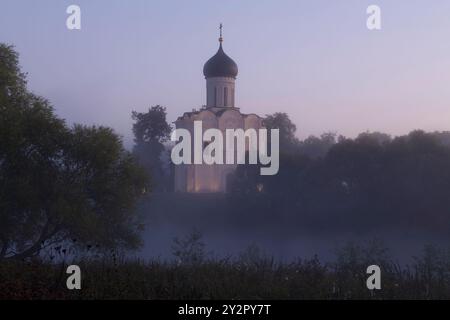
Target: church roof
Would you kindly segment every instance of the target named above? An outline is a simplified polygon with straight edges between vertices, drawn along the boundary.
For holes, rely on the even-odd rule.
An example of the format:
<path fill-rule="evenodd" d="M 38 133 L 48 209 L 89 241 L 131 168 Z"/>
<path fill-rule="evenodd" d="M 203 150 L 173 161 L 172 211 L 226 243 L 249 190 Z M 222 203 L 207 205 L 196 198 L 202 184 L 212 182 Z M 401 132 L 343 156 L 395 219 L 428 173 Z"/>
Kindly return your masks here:
<path fill-rule="evenodd" d="M 203 71 L 205 78 L 216 77 L 227 77 L 236 78 L 238 71 L 238 67 L 236 63 L 224 52 L 222 45 L 223 40 L 222 35 L 219 39 L 220 45 L 218 50 L 216 54 L 206 62 L 204 66 Z"/>
<path fill-rule="evenodd" d="M 177 121 L 182 119 L 185 118 L 190 118 L 204 111 L 209 111 L 215 114 L 216 117 L 220 117 L 224 112 L 232 110 L 238 111 L 241 115 L 245 118 L 252 115 L 261 118 L 261 117 L 257 115 L 252 113 L 250 114 L 245 114 L 240 112 L 239 108 L 229 107 L 219 107 L 221 108 L 215 107 L 206 107 L 190 112 L 186 112 L 181 116 L 177 118 Z"/>

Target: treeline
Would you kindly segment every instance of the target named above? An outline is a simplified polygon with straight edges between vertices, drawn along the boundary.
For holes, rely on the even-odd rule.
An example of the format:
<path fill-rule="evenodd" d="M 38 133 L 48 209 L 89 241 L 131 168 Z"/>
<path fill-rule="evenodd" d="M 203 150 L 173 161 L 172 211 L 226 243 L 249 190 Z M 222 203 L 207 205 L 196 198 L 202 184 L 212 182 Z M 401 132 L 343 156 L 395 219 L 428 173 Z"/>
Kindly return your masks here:
<path fill-rule="evenodd" d="M 296 127 L 285 113 L 276 113 L 265 117 L 264 123 L 267 129 L 280 129 L 280 170 L 276 176 L 261 176 L 257 165 L 240 165 L 235 174 L 228 178 L 228 194 L 231 206 L 230 213 L 240 222 L 260 221 L 265 222 L 273 221 L 279 223 L 285 221 L 287 225 L 338 231 L 347 230 L 355 232 L 386 227 L 393 229 L 411 228 L 441 234 L 449 232 L 450 211 L 450 132 L 432 132 L 414 131 L 406 135 L 394 137 L 381 132 L 363 132 L 355 138 L 348 138 L 332 133 L 324 133 L 319 137 L 311 136 L 303 140 L 296 138 Z M 165 108 L 156 106 L 149 109 L 147 113 L 134 113 L 135 153 L 150 174 L 156 191 L 173 191 L 173 166 L 170 162 L 169 151 L 164 145 L 168 138 L 171 127 L 167 124 Z"/>
<path fill-rule="evenodd" d="M 354 231 L 373 229 L 382 226 L 388 226 L 395 229 L 405 227 L 444 233 L 449 231 L 450 211 L 450 163 L 449 132 L 426 133 L 422 131 L 414 131 L 407 135 L 392 138 L 388 135 L 380 133 L 363 133 L 353 140 L 327 133 L 318 139 L 313 137 L 299 142 L 295 137 L 295 127 L 285 123 L 290 121 L 286 114 L 276 114 L 269 118 L 268 127 L 280 128 L 280 172 L 274 176 L 261 176 L 255 165 L 241 165 L 230 182 L 230 200 L 234 202 L 237 216 L 254 220 L 255 216 L 278 220 L 286 219 L 291 223 L 295 220 L 304 226 L 319 227 L 323 230 L 332 229 L 346 229 Z"/>

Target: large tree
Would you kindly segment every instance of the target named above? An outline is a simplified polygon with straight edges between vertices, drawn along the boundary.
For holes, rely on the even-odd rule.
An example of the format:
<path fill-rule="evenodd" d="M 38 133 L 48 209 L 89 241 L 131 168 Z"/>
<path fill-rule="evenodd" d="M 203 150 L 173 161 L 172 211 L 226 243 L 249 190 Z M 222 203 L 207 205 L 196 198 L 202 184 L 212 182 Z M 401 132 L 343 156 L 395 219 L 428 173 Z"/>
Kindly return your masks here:
<path fill-rule="evenodd" d="M 279 129 L 279 141 L 280 153 L 290 153 L 294 151 L 297 146 L 299 142 L 296 136 L 296 125 L 290 120 L 289 115 L 285 113 L 278 112 L 270 115 L 266 115 L 264 121 L 264 126 L 268 129 Z"/>
<path fill-rule="evenodd" d="M 136 164 L 132 155 L 123 148 L 122 141 L 111 129 L 103 127 L 90 127 L 78 125 L 70 127 L 55 115 L 53 109 L 47 100 L 36 96 L 27 91 L 25 75 L 20 72 L 17 54 L 11 46 L 0 44 L 0 259 L 25 258 L 38 254 L 43 248 L 52 243 L 65 241 L 71 239 L 79 245 L 91 243 L 96 244 L 103 248 L 136 247 L 139 243 L 138 231 L 140 223 L 133 208 L 137 200 L 146 190 L 147 182 L 145 172 Z"/>
<path fill-rule="evenodd" d="M 151 176 L 154 189 L 160 191 L 167 191 L 170 187 L 170 183 L 172 180 L 170 166 L 170 162 L 163 157 L 167 155 L 165 144 L 168 140 L 171 132 L 171 126 L 167 123 L 166 116 L 166 108 L 159 105 L 150 107 L 147 112 L 142 113 L 134 111 L 132 113 L 132 118 L 135 122 L 133 125 L 133 131 L 135 138 L 135 145 L 133 151 L 139 162 Z"/>

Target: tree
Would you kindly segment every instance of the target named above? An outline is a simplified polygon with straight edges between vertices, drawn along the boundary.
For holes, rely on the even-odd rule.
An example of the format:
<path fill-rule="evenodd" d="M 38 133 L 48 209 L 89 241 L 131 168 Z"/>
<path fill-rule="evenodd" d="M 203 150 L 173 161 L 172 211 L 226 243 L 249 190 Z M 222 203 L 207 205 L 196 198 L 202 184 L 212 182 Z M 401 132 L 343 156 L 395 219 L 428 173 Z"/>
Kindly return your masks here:
<path fill-rule="evenodd" d="M 314 159 L 315 158 L 324 157 L 333 145 L 337 143 L 336 133 L 323 133 L 320 137 L 312 136 L 312 135 L 307 138 L 299 143 L 299 153 L 300 153 Z"/>
<path fill-rule="evenodd" d="M 13 47 L 0 43 L 0 106 L 4 106 L 8 103 L 15 103 L 19 104 L 22 100 L 29 96 L 26 90 L 26 82 L 25 75 L 20 70 L 18 63 L 18 56 L 17 52 L 13 50 Z"/>
<path fill-rule="evenodd" d="M 20 71 L 16 52 L 10 46 L 0 45 L 0 98 L 2 102 L 0 106 L 0 259 L 25 258 L 36 255 L 48 245 L 73 239 L 79 245 L 94 243 L 107 248 L 136 248 L 140 241 L 138 233 L 140 222 L 134 210 L 134 205 L 145 190 L 147 185 L 145 173 L 136 163 L 132 155 L 123 148 L 122 141 L 110 128 L 80 126 L 68 127 L 63 120 L 58 118 L 47 100 L 29 93 L 26 89 L 26 78 Z"/>
<path fill-rule="evenodd" d="M 164 166 L 168 163 L 163 161 L 165 147 L 164 143 L 168 141 L 171 131 L 171 127 L 166 120 L 166 108 L 158 105 L 152 107 L 145 113 L 132 112 L 132 118 L 135 122 L 133 125 L 133 131 L 135 138 L 135 145 L 133 151 L 141 164 L 151 176 L 156 190 L 167 190 L 172 180 L 168 168 Z"/>
<path fill-rule="evenodd" d="M 266 115 L 266 118 L 264 120 L 264 126 L 268 129 L 279 129 L 280 147 L 280 153 L 288 153 L 293 151 L 298 144 L 298 140 L 295 135 L 296 131 L 296 125 L 290 120 L 288 114 L 278 112 L 271 115 Z"/>
<path fill-rule="evenodd" d="M 361 133 L 360 133 L 357 138 L 358 139 L 362 139 L 366 138 L 367 139 L 371 139 L 376 141 L 381 144 L 383 144 L 391 142 L 392 139 L 390 135 L 384 133 L 378 132 L 367 132 L 369 131 Z"/>

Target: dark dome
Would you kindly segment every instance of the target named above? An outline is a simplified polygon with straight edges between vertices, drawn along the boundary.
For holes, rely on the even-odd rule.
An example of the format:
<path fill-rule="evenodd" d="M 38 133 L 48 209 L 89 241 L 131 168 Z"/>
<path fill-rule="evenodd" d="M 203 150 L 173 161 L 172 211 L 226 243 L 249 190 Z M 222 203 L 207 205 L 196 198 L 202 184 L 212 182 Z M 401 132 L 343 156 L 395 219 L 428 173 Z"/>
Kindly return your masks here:
<path fill-rule="evenodd" d="M 223 51 L 222 45 L 221 43 L 219 49 L 215 55 L 206 62 L 204 66 L 203 71 L 205 78 L 216 77 L 229 77 L 236 78 L 238 72 L 238 68 L 236 63 Z"/>

